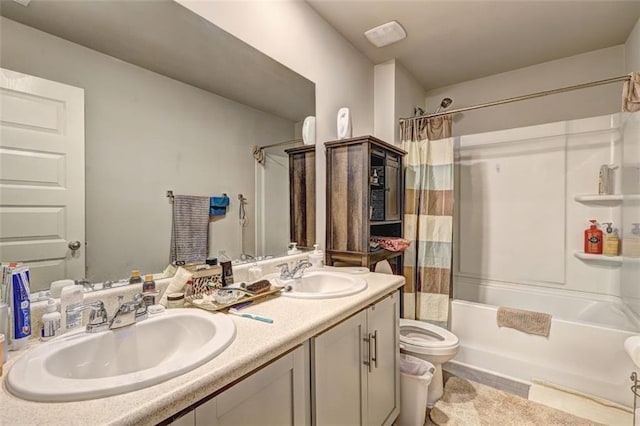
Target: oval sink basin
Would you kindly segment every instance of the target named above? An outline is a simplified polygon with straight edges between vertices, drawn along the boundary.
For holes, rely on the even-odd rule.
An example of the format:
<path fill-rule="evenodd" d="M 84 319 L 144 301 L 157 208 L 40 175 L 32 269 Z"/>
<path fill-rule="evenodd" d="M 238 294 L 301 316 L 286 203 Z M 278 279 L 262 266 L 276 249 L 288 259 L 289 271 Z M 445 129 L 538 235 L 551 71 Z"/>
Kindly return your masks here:
<path fill-rule="evenodd" d="M 136 390 L 162 382 L 204 364 L 226 349 L 234 340 L 236 333 L 235 323 L 227 316 L 193 309 L 172 309 L 125 328 L 97 333 L 86 333 L 83 329 L 66 334 L 29 351 L 12 365 L 7 378 L 7 386 L 12 394 L 28 400 L 42 402 L 75 401 L 103 397 Z"/>
<path fill-rule="evenodd" d="M 367 281 L 357 276 L 339 272 L 314 270 L 312 271 L 306 271 L 300 279 L 281 280 L 278 273 L 268 277 L 273 285 L 287 288 L 280 294 L 285 297 L 313 299 L 320 299 L 340 297 L 352 295 L 364 291 L 367 287 Z"/>

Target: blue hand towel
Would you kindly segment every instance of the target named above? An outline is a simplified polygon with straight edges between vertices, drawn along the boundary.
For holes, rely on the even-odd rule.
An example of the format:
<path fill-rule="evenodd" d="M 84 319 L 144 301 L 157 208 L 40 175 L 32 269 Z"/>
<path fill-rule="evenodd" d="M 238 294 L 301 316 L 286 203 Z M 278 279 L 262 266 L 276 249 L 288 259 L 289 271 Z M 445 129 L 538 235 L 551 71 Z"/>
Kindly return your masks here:
<path fill-rule="evenodd" d="M 226 196 L 210 197 L 210 215 L 214 216 L 217 215 L 226 215 L 226 209 L 230 202 L 229 197 L 225 195 Z"/>

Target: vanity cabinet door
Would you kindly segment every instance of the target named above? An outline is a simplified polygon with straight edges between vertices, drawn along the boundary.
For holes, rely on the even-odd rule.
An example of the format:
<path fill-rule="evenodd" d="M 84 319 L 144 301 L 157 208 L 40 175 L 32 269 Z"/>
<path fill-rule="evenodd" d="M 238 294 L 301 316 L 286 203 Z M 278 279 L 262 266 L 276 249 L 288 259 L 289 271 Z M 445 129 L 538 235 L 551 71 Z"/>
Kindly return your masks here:
<path fill-rule="evenodd" d="M 399 391 L 399 293 L 395 292 L 325 332 L 313 338 L 311 346 L 312 360 L 312 416 L 314 425 L 391 425 L 398 415 L 400 402 Z"/>
<path fill-rule="evenodd" d="M 172 426 L 195 426 L 195 410 L 192 410 L 170 423 L 171 425 Z"/>
<path fill-rule="evenodd" d="M 308 362 L 309 356 L 301 346 L 258 371 L 195 409 L 196 426 L 209 425 L 213 426 L 238 425 L 272 425 L 276 426 L 295 425 L 310 425 L 308 405 L 309 407 Z"/>
<path fill-rule="evenodd" d="M 371 368 L 367 377 L 367 425 L 390 425 L 398 415 L 400 402 L 399 389 L 399 297 L 397 291 L 367 309 L 367 322 L 368 334 L 371 341 Z"/>
<path fill-rule="evenodd" d="M 363 338 L 366 334 L 366 311 L 362 311 L 312 339 L 312 414 L 314 425 L 359 425 L 364 423 L 364 401 L 362 397 L 365 392 L 367 367 L 363 362 L 365 358 Z"/>

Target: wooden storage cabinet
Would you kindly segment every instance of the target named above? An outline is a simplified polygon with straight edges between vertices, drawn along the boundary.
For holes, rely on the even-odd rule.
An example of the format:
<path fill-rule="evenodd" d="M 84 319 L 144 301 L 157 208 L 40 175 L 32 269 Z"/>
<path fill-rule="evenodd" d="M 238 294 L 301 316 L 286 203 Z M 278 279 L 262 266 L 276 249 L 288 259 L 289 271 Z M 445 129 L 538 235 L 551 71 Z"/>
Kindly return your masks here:
<path fill-rule="evenodd" d="M 327 250 L 327 265 L 334 265 L 337 261 L 369 267 L 382 259 L 395 259 L 397 273 L 401 273 L 402 261 L 401 253 L 390 252 L 383 249 L 371 251 L 369 241 L 371 236 L 384 236 L 401 237 L 403 230 L 403 157 L 406 153 L 395 146 L 371 136 L 360 137 L 325 143 L 327 150 Z"/>
<path fill-rule="evenodd" d="M 391 425 L 398 415 L 400 402 L 399 389 L 399 334 L 398 322 L 399 314 L 398 293 L 395 292 L 325 332 L 313 338 L 311 343 L 312 369 L 312 416 L 314 425 Z"/>
<path fill-rule="evenodd" d="M 305 146 L 285 150 L 289 157 L 290 205 L 290 241 L 296 242 L 298 247 L 303 248 L 311 248 L 316 242 L 315 230 L 316 228 L 316 206 L 315 202 L 316 198 L 315 165 L 316 158 L 315 153 L 315 146 Z"/>

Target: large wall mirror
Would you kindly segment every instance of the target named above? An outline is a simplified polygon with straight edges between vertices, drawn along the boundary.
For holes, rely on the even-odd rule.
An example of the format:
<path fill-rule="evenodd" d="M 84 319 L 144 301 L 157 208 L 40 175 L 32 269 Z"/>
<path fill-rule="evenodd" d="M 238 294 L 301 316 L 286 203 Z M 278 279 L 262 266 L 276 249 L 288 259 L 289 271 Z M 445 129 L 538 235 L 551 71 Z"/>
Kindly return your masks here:
<path fill-rule="evenodd" d="M 2 72 L 1 162 L 3 171 L 0 180 L 0 261 L 23 261 L 32 267 L 32 290 L 47 288 L 53 279 L 85 277 L 94 282 L 127 277 L 134 268 L 148 274 L 162 271 L 169 262 L 173 207 L 166 195 L 170 189 L 175 194 L 210 196 L 227 194 L 231 201 L 226 214 L 209 220 L 209 256 L 216 256 L 222 249 L 232 258 L 285 254 L 289 237 L 289 207 L 286 150 L 300 142 L 286 143 L 267 151 L 268 164 L 256 164 L 251 148 L 298 140 L 304 117 L 315 115 L 315 85 L 311 82 L 171 0 L 145 2 L 32 0 L 27 7 L 11 0 L 1 0 L 0 5 L 0 65 Z M 23 74 L 82 89 L 82 123 L 65 124 L 64 115 L 77 108 L 37 92 L 27 97 L 16 90 L 25 82 Z M 77 132 L 84 139 L 79 171 L 64 175 L 74 158 L 43 152 L 36 145 L 28 151 L 5 143 L 13 138 L 35 144 Z M 62 200 L 47 204 L 38 200 L 55 198 L 69 187 L 80 188 L 81 206 L 69 208 Z M 27 113 L 27 124 L 18 120 L 23 107 L 33 102 L 43 117 Z M 240 193 L 245 200 L 244 221 L 240 219 Z M 82 245 L 77 251 L 68 247 L 76 240 Z M 54 119 L 47 125 L 48 107 Z M 76 259 L 81 267 L 69 266 Z"/>

